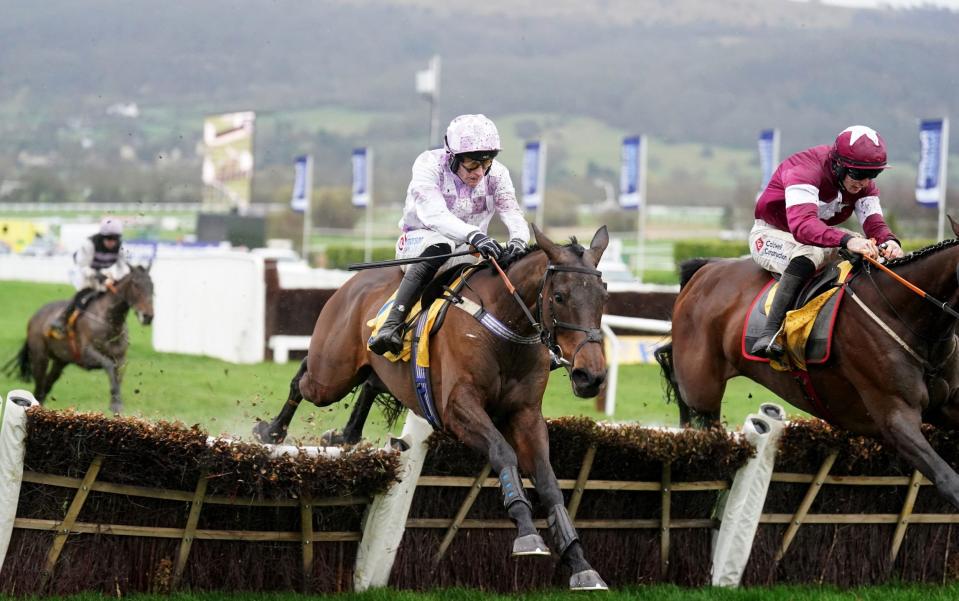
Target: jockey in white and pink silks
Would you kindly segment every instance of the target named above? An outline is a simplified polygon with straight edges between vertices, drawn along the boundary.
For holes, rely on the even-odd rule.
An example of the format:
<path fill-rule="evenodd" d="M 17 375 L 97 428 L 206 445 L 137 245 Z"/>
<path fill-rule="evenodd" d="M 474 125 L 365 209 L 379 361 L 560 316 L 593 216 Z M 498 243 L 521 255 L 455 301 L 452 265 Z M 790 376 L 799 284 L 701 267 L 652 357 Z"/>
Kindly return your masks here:
<path fill-rule="evenodd" d="M 501 259 L 526 250 L 529 238 L 529 229 L 516 198 L 515 192 L 507 167 L 494 160 L 501 148 L 500 138 L 494 123 L 482 114 L 456 116 L 447 129 L 444 148 L 422 152 L 414 162 L 403 215 L 399 223 L 402 233 L 396 244 L 396 258 L 437 257 L 471 245 L 485 259 Z M 402 346 L 403 323 L 409 309 L 447 259 L 437 258 L 408 265 L 387 318 L 375 337 L 370 339 L 369 348 L 377 354 L 400 353 Z M 494 213 L 498 215 L 509 231 L 509 241 L 505 248 L 486 234 Z"/>
<path fill-rule="evenodd" d="M 824 263 L 835 258 L 840 247 L 875 259 L 881 254 L 889 260 L 903 255 L 900 245 L 883 218 L 878 189 L 873 180 L 887 167 L 886 143 L 874 129 L 858 125 L 847 128 L 839 134 L 833 145 L 816 146 L 790 156 L 779 165 L 757 202 L 755 213 L 756 220 L 749 236 L 751 257 L 764 269 L 782 275 L 763 332 L 750 351 L 754 356 L 780 358 L 785 350 L 777 338 L 787 311 L 791 306 L 803 285 Z M 847 220 L 854 211 L 866 236 L 836 226 Z"/>

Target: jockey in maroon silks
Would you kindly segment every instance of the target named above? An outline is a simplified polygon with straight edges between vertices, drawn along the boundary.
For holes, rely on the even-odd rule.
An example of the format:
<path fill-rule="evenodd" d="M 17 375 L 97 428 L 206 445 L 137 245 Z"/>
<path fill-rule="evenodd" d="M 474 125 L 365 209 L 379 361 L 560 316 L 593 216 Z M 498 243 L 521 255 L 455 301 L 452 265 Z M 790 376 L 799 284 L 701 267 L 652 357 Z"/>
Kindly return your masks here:
<path fill-rule="evenodd" d="M 876 130 L 858 124 L 842 131 L 832 145 L 816 146 L 790 156 L 779 165 L 757 202 L 755 213 L 756 220 L 749 236 L 751 257 L 764 269 L 782 275 L 763 332 L 750 351 L 755 356 L 780 358 L 785 350 L 777 339 L 787 312 L 805 282 L 826 262 L 833 259 L 840 248 L 876 259 L 880 254 L 888 259 L 902 256 L 901 246 L 883 218 L 878 189 L 873 180 L 887 167 L 886 144 Z M 846 221 L 855 212 L 866 236 L 836 226 Z"/>

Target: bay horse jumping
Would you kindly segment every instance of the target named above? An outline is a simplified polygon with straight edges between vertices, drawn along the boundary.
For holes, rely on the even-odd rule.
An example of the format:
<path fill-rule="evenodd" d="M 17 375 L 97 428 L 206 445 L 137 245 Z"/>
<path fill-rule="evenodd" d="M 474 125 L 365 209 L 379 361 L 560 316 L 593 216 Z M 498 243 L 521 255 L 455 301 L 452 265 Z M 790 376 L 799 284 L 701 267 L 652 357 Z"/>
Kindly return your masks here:
<path fill-rule="evenodd" d="M 605 225 L 596 232 L 588 249 L 576 244 L 556 245 L 533 225 L 537 246 L 505 269 L 522 303 L 509 294 L 501 277 L 489 267 L 475 271 L 460 295 L 479 305 L 500 324 L 490 330 L 471 313 L 451 307 L 440 330 L 430 339 L 430 382 L 435 402 L 434 425 L 452 433 L 464 444 L 486 456 L 500 480 L 506 510 L 519 529 L 513 547 L 513 555 L 549 555 L 549 551 L 533 524 L 532 510 L 517 469 L 530 476 L 548 513 L 549 530 L 555 549 L 572 573 L 570 588 L 582 590 L 603 590 L 607 586 L 586 561 L 549 460 L 548 435 L 542 412 L 542 400 L 549 374 L 551 348 L 562 359 L 569 373 L 574 394 L 581 397 L 595 397 L 607 373 L 599 326 L 608 295 L 596 266 L 609 241 Z M 284 440 L 288 426 L 302 398 L 322 408 L 336 402 L 358 386 L 363 386 L 356 406 L 368 409 L 374 395 L 388 392 L 412 412 L 429 419 L 417 400 L 408 362 L 392 362 L 367 350 L 371 330 L 368 324 L 403 278 L 399 268 L 361 271 L 336 292 L 325 305 L 316 323 L 307 356 L 291 383 L 290 397 L 274 420 L 257 424 L 253 431 L 261 441 L 273 443 Z M 367 413 L 354 410 L 352 437 L 358 437 Z"/>
<path fill-rule="evenodd" d="M 153 283 L 149 274 L 149 267 L 132 266 L 130 273 L 112 285 L 108 291 L 93 300 L 72 326 L 73 334 L 62 339 L 54 339 L 46 335 L 50 325 L 67 306 L 68 301 L 57 301 L 44 305 L 29 319 L 26 339 L 18 354 L 4 366 L 6 372 L 28 382 L 32 379 L 35 384 L 34 396 L 41 405 L 67 364 L 74 363 L 85 369 L 105 369 L 110 381 L 110 411 L 118 415 L 123 409 L 120 387 L 128 344 L 127 314 L 132 307 L 141 325 L 149 325 L 153 318 Z"/>
<path fill-rule="evenodd" d="M 743 324 L 752 300 L 771 277 L 751 259 L 699 261 L 684 266 L 680 293 L 675 302 L 672 319 L 672 343 L 656 356 L 680 406 L 681 420 L 685 426 L 695 417 L 709 424 L 719 424 L 720 406 L 727 380 L 740 374 L 756 381 L 795 406 L 850 432 L 886 439 L 907 462 L 933 482 L 941 494 L 959 508 L 959 474 L 936 453 L 920 431 L 923 422 L 950 428 L 959 427 L 959 357 L 956 334 L 957 320 L 949 314 L 959 301 L 959 240 L 951 239 L 888 262 L 887 266 L 930 296 L 948 303 L 946 309 L 934 306 L 881 270 L 867 267 L 848 284 L 834 327 L 829 361 L 820 365 L 807 365 L 814 396 L 790 373 L 773 370 L 767 362 L 744 359 L 742 349 Z M 959 226 L 950 218 L 954 234 L 959 237 Z"/>

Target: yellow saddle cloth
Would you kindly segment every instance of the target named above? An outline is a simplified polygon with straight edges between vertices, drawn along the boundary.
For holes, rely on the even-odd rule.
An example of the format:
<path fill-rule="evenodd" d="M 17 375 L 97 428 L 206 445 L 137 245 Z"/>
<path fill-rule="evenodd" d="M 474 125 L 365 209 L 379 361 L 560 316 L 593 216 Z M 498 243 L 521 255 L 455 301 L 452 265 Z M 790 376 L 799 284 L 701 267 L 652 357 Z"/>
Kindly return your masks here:
<path fill-rule="evenodd" d="M 433 326 L 443 304 L 443 298 L 438 298 L 430 306 L 427 315 L 427 321 L 423 330 L 424 334 L 419 338 L 417 350 L 417 365 L 424 368 L 429 367 L 429 333 Z M 366 323 L 372 328 L 371 338 L 375 336 L 385 321 L 394 302 L 396 293 L 394 292 L 379 311 L 375 317 Z M 404 336 L 403 347 L 398 355 L 388 352 L 382 356 L 393 362 L 410 360 L 414 325 L 412 328 L 408 328 Z M 415 323 L 419 318 L 422 312 L 421 301 L 417 301 L 411 310 L 405 322 L 407 324 Z"/>
<path fill-rule="evenodd" d="M 784 322 L 784 332 L 780 334 L 784 343 L 785 353 L 780 361 L 770 359 L 770 366 L 774 369 L 781 371 L 807 370 L 807 345 L 820 312 L 834 295 L 842 289 L 835 286 L 818 295 L 801 307 L 787 312 Z M 846 282 L 853 266 L 847 261 L 839 263 L 839 274 L 836 280 L 837 285 Z M 775 293 L 778 288 L 778 281 L 766 299 L 765 306 L 765 312 L 769 313 Z M 832 333 L 828 330 L 822 334 L 828 337 Z"/>

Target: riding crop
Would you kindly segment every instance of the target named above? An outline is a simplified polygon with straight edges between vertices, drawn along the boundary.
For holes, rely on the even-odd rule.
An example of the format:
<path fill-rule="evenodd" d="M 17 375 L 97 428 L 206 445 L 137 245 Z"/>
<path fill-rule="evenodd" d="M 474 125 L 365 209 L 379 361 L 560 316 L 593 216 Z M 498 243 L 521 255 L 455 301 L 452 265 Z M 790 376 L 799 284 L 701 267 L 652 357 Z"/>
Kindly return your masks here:
<path fill-rule="evenodd" d="M 386 267 L 409 264 L 438 259 L 446 259 L 476 253 L 472 250 L 466 250 L 451 253 L 424 257 L 416 257 L 400 259 L 388 260 L 366 263 L 357 263 L 348 265 L 348 270 L 353 271 Z"/>
<path fill-rule="evenodd" d="M 889 275 L 895 280 L 924 299 L 935 305 L 954 318 L 959 319 L 959 313 L 950 307 L 946 302 L 940 301 L 906 280 L 878 261 L 866 255 L 862 256 L 871 264 L 877 267 L 882 271 Z"/>
<path fill-rule="evenodd" d="M 509 292 L 523 310 L 530 322 L 537 331 L 541 333 L 542 329 L 541 325 L 535 320 L 525 303 L 516 291 L 515 287 L 511 282 L 506 274 L 499 265 L 495 258 L 490 258 L 491 262 L 501 277 Z"/>

